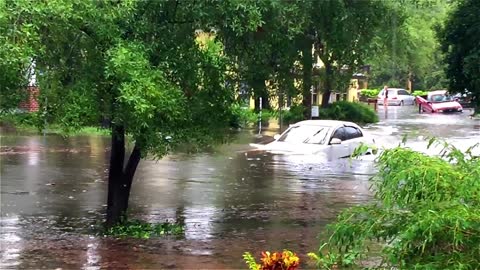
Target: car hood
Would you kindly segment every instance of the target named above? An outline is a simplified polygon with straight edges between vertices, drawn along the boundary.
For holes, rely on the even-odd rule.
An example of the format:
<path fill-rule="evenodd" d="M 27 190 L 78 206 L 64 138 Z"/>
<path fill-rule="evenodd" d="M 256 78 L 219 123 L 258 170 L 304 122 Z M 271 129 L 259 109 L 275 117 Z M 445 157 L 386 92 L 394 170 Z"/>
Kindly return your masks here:
<path fill-rule="evenodd" d="M 453 108 L 458 108 L 462 106 L 457 102 L 455 101 L 448 101 L 450 102 L 446 102 L 432 103 L 432 108 L 436 110 L 440 110 L 446 108 L 444 109 Z"/>

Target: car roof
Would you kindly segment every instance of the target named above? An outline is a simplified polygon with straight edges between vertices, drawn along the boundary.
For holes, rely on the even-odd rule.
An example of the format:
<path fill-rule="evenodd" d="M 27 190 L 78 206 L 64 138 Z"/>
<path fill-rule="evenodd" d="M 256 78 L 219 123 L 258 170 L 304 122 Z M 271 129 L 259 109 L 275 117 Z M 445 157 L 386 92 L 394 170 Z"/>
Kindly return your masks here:
<path fill-rule="evenodd" d="M 406 90 L 403 88 L 387 88 L 387 90 Z"/>
<path fill-rule="evenodd" d="M 437 91 L 432 91 L 428 93 L 429 96 L 434 95 L 445 95 L 447 92 L 447 90 L 435 90 Z"/>
<path fill-rule="evenodd" d="M 337 120 L 303 120 L 305 121 L 298 122 L 290 126 L 300 126 L 305 125 L 314 126 L 333 127 L 345 125 L 356 126 L 354 127 L 359 127 L 358 125 L 352 122 L 343 121 Z"/>

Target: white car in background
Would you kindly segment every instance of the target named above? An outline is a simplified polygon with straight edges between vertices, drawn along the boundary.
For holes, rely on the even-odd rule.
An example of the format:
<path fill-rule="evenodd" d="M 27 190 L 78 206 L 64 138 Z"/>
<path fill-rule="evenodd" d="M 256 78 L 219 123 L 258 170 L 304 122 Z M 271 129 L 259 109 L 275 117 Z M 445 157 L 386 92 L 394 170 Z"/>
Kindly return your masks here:
<path fill-rule="evenodd" d="M 396 105 L 400 106 L 407 105 L 414 105 L 415 103 L 415 97 L 409 93 L 409 92 L 404 89 L 400 88 L 389 88 L 387 89 L 388 93 L 388 105 Z M 377 97 L 377 104 L 379 105 L 384 105 L 385 90 L 382 89 L 379 93 Z"/>
<path fill-rule="evenodd" d="M 278 134 L 274 136 L 274 141 L 265 145 L 259 144 L 250 144 L 259 150 L 264 150 L 269 152 L 286 154 L 290 153 L 299 154 L 314 154 L 323 153 L 332 158 L 338 158 L 349 157 L 354 153 L 355 149 L 363 143 L 372 144 L 373 140 L 366 138 L 364 132 L 357 124 L 350 122 L 331 120 L 307 120 L 293 124 L 284 132 L 280 135 Z"/>

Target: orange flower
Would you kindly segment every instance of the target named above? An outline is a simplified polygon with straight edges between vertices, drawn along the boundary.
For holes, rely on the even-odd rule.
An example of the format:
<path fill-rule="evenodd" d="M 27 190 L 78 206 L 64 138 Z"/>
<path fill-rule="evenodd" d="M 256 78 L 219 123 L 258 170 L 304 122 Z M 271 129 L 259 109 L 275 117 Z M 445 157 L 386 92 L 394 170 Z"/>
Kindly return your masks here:
<path fill-rule="evenodd" d="M 268 251 L 262 252 L 262 256 L 261 261 L 262 261 L 261 270 L 295 270 L 299 266 L 300 260 L 296 254 L 285 249 L 282 253 L 276 252 L 271 253 Z"/>

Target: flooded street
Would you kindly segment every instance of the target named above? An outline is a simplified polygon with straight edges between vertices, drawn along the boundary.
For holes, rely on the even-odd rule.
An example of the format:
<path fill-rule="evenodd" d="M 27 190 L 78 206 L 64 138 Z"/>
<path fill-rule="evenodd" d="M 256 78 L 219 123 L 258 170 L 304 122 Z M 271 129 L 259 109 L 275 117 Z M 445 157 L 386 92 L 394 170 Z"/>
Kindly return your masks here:
<path fill-rule="evenodd" d="M 369 179 L 375 172 L 373 160 L 319 160 L 316 156 L 286 155 L 274 155 L 249 151 L 248 144 L 256 140 L 252 132 L 242 132 L 232 144 L 220 147 L 215 153 L 192 155 L 171 155 L 159 161 L 143 160 L 140 164 L 134 181 L 130 203 L 130 216 L 154 222 L 175 221 L 185 223 L 185 234 L 179 238 L 117 239 L 98 236 L 96 230 L 104 219 L 106 199 L 109 147 L 108 137 L 74 137 L 65 139 L 58 136 L 26 136 L 1 134 L 1 205 L 0 260 L 2 269 L 98 269 L 102 268 L 121 269 L 156 269 L 173 268 L 246 269 L 241 255 L 247 250 L 258 256 L 258 251 L 290 249 L 301 255 L 318 250 L 319 236 L 342 208 L 370 201 Z M 463 149 L 480 142 L 480 121 L 468 118 L 468 110 L 462 114 L 419 114 L 415 106 L 389 107 L 388 115 L 379 107 L 380 122 L 364 129 L 383 147 L 392 147 L 399 144 L 406 133 L 409 138 L 407 145 L 418 150 L 425 150 L 426 144 L 422 137 L 433 136 L 444 139 Z M 273 135 L 275 131 L 267 130 L 266 135 Z"/>

